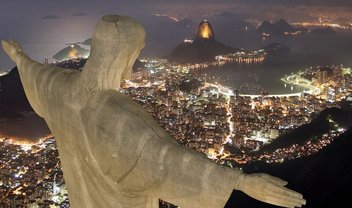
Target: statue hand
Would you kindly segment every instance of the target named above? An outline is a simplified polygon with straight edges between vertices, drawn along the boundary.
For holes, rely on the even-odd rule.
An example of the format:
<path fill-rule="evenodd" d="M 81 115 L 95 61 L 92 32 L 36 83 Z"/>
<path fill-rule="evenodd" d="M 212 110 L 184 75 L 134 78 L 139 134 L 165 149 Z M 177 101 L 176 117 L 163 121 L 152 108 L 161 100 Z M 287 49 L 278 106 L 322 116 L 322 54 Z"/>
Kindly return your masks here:
<path fill-rule="evenodd" d="M 292 208 L 297 207 L 302 207 L 306 202 L 301 194 L 289 189 L 283 186 L 287 185 L 287 182 L 280 179 L 276 177 L 271 176 L 267 174 L 259 173 L 261 174 L 244 174 L 240 176 L 235 188 L 260 201 L 279 206 Z"/>
<path fill-rule="evenodd" d="M 22 53 L 22 49 L 19 43 L 14 40 L 10 39 L 10 41 L 9 42 L 2 40 L 2 46 L 4 51 L 5 51 L 12 61 L 16 63 L 17 58 L 20 53 Z"/>

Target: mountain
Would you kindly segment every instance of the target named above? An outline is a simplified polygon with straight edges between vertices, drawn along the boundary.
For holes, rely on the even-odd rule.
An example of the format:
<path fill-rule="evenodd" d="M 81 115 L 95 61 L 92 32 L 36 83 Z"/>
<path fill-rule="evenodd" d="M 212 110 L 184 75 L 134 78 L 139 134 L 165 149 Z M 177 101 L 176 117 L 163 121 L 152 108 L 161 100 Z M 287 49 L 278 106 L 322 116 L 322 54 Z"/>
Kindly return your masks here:
<path fill-rule="evenodd" d="M 13 118 L 9 118 L 5 120 L 1 121 L 1 117 L 0 120 L 0 137 L 11 138 L 16 138 L 21 140 L 22 141 L 36 141 L 40 138 L 41 138 L 45 137 L 51 133 L 51 132 L 48 127 L 44 120 L 45 119 L 40 118 L 37 114 L 33 112 L 28 112 L 30 113 L 21 114 L 20 117 Z"/>
<path fill-rule="evenodd" d="M 18 117 L 20 113 L 31 111 L 32 109 L 26 97 L 22 84 L 20 80 L 19 73 L 16 67 L 9 72 L 9 73 L 5 75 L 0 77 L 0 119 Z"/>
<path fill-rule="evenodd" d="M 47 136 L 50 132 L 44 120 L 35 114 L 29 103 L 27 99 L 19 76 L 18 69 L 15 67 L 6 75 L 0 77 L 0 137 L 11 138 L 15 137 L 24 140 L 35 140 L 42 137 Z"/>
<path fill-rule="evenodd" d="M 76 45 L 71 45 L 61 50 L 52 57 L 60 61 L 68 59 L 77 58 L 87 58 L 89 55 L 90 51 L 86 49 L 79 46 L 80 45 L 74 44 Z"/>
<path fill-rule="evenodd" d="M 306 30 L 304 29 L 306 28 L 295 28 L 288 23 L 288 22 L 284 20 L 280 20 L 274 23 L 273 23 L 266 21 L 262 22 L 262 24 L 257 28 L 257 32 L 261 34 L 266 33 L 266 34 L 275 35 L 283 35 L 286 33 L 293 33 Z"/>
<path fill-rule="evenodd" d="M 351 103 L 343 103 L 343 109 L 336 108 L 332 108 L 324 110 L 311 122 L 298 128 L 287 134 L 282 136 L 272 143 L 270 147 L 266 145 L 266 151 L 273 151 L 278 148 L 290 146 L 297 143 L 301 143 L 313 137 L 319 137 L 330 129 L 337 125 L 348 130 L 333 140 L 333 142 L 315 154 L 298 159 L 286 161 L 283 163 L 275 163 L 269 164 L 263 161 L 254 162 L 243 167 L 244 172 L 251 173 L 264 172 L 281 178 L 289 182 L 288 187 L 303 194 L 308 203 L 303 207 L 311 208 L 330 207 L 349 207 L 351 203 L 349 199 L 352 193 L 352 158 L 352 116 Z M 225 208 L 235 206 L 239 208 L 253 207 L 260 208 L 271 208 L 276 206 L 274 206 L 259 202 L 238 191 L 234 191 Z M 343 206 L 338 205 L 343 203 Z"/>
<path fill-rule="evenodd" d="M 178 45 L 172 52 L 165 57 L 168 61 L 173 62 L 182 63 L 195 63 L 213 61 L 215 56 L 223 54 L 234 53 L 238 51 L 238 49 L 233 48 L 215 40 L 215 35 L 211 25 L 208 21 L 204 20 L 199 25 L 196 32 L 195 38 L 192 40 L 186 40 Z"/>
<path fill-rule="evenodd" d="M 0 77 L 0 137 L 10 137 L 17 138 L 21 140 L 25 140 L 36 141 L 40 138 L 47 136 L 50 132 L 50 131 L 44 120 L 35 114 L 28 101 L 24 91 L 23 86 L 20 79 L 19 74 L 17 67 L 15 67 L 6 75 Z M 83 59 L 79 61 L 71 61 L 59 62 L 57 66 L 69 68 L 73 68 L 78 69 L 84 66 L 85 60 Z"/>
<path fill-rule="evenodd" d="M 315 154 L 304 158 L 288 161 L 281 164 L 268 164 L 264 162 L 258 162 L 250 164 L 243 168 L 246 173 L 263 172 L 276 176 L 288 181 L 288 187 L 293 189 L 303 194 L 304 198 L 307 200 L 307 204 L 302 207 L 309 208 L 334 207 L 351 207 L 352 203 L 350 199 L 352 192 L 352 132 L 351 128 L 338 137 L 329 145 Z M 225 208 L 230 207 L 245 208 L 249 207 L 264 208 L 273 208 L 274 206 L 259 202 L 238 191 L 234 191 Z"/>
<path fill-rule="evenodd" d="M 287 46 L 283 44 L 279 43 L 271 43 L 261 48 L 263 49 L 267 52 L 269 56 L 279 56 L 287 54 L 290 52 L 290 48 Z"/>
<path fill-rule="evenodd" d="M 299 127 L 286 134 L 280 136 L 271 143 L 263 147 L 261 151 L 274 151 L 279 148 L 283 148 L 291 146 L 294 144 L 301 144 L 307 141 L 312 140 L 316 138 L 321 138 L 322 135 L 326 133 L 330 130 L 334 128 L 334 125 L 338 125 L 343 128 L 347 129 L 352 127 L 352 110 L 346 110 L 338 108 L 328 108 L 323 111 L 314 119 L 308 124 Z"/>
<path fill-rule="evenodd" d="M 238 49 L 233 48 L 216 41 L 206 39 L 204 40 L 195 40 L 192 42 L 184 42 L 179 44 L 170 54 L 165 57 L 168 61 L 172 62 L 183 63 L 195 63 L 213 61 L 215 56 L 223 54 L 234 53 L 238 51 Z"/>

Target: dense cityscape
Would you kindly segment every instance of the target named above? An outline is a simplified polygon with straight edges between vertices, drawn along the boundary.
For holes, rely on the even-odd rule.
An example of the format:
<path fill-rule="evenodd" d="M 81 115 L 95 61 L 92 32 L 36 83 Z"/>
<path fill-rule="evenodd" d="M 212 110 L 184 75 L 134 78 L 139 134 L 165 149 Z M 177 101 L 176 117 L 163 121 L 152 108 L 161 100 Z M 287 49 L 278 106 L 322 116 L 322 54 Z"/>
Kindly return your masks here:
<path fill-rule="evenodd" d="M 258 151 L 265 145 L 270 143 L 280 136 L 304 124 L 308 123 L 326 108 L 337 107 L 337 102 L 350 99 L 352 82 L 351 69 L 343 66 L 312 67 L 284 77 L 282 81 L 289 85 L 299 85 L 305 88 L 305 92 L 273 96 L 264 91 L 261 95 L 243 95 L 238 91 L 219 84 L 208 83 L 205 77 L 198 75 L 199 70 L 203 69 L 207 64 L 181 65 L 170 63 L 162 59 L 142 59 L 145 68 L 133 74 L 132 79 L 123 82 L 121 92 L 131 97 L 140 104 L 159 122 L 160 126 L 166 130 L 180 143 L 187 147 L 203 153 L 216 162 L 238 168 L 245 164 L 260 160 L 270 163 L 277 163 L 313 154 L 329 144 L 339 135 L 346 130 L 329 120 L 333 127 L 331 131 L 320 138 L 286 148 L 280 148 L 273 152 L 267 153 Z M 48 134 L 48 137 L 40 139 L 38 143 L 19 142 L 12 138 L 1 138 L 1 197 L 1 205 L 19 206 L 25 204 L 31 207 L 53 206 L 68 207 L 68 196 L 65 187 L 58 154 L 53 136 Z M 81 59 L 57 63 L 61 65 L 77 65 Z"/>
<path fill-rule="evenodd" d="M 342 0 L 297 1 L 283 0 L 244 0 L 136 1 L 61 0 L 57 1 L 36 0 L 32 2 L 2 1 L 0 9 L 4 21 L 0 21 L 2 46 L 0 50 L 0 208 L 25 208 L 114 207 L 151 207 L 155 208 L 208 207 L 227 200 L 225 207 L 248 208 L 271 208 L 275 206 L 316 208 L 325 207 L 348 207 L 352 190 L 352 95 L 352 1 Z M 161 139 L 165 134 L 160 134 L 158 125 L 183 147 L 168 146 L 156 147 L 155 132 Z M 43 69 L 54 69 L 48 73 L 42 69 L 25 74 L 22 70 L 31 68 L 18 53 L 22 50 L 32 60 L 42 64 Z M 158 122 L 146 123 L 148 117 L 121 103 L 132 99 Z M 65 139 L 82 137 L 87 141 L 75 140 L 74 145 L 58 146 L 56 136 Z M 202 160 L 194 160 L 182 155 L 187 149 L 199 152 Z M 135 123 L 140 117 L 146 126 L 142 138 L 136 137 L 141 130 Z M 118 119 L 116 123 L 108 121 L 105 111 L 113 118 L 128 115 L 128 119 Z M 31 97 L 31 91 L 44 92 L 45 96 Z M 216 172 L 216 168 L 236 174 L 229 179 L 226 172 Z M 78 70 L 73 73 L 66 71 L 62 74 L 59 68 Z M 105 100 L 105 96 L 116 97 L 116 101 Z M 94 96 L 103 92 L 102 99 L 97 100 Z M 46 80 L 48 85 L 38 85 L 39 81 Z M 112 91 L 125 95 L 122 100 Z M 39 112 L 37 108 L 44 108 L 44 113 Z M 79 75 L 87 79 L 81 82 Z M 239 169 L 243 174 L 237 177 Z"/>
<path fill-rule="evenodd" d="M 162 127 L 166 129 L 177 141 L 205 154 L 210 158 L 222 161 L 233 161 L 237 164 L 247 163 L 257 159 L 269 158 L 264 155 L 252 156 L 263 145 L 269 143 L 280 135 L 309 122 L 320 112 L 326 108 L 337 107 L 337 102 L 348 98 L 351 93 L 351 70 L 342 66 L 310 68 L 282 79 L 289 84 L 299 85 L 306 88 L 306 92 L 271 96 L 264 92 L 260 95 L 242 96 L 239 91 L 230 89 L 219 84 L 206 83 L 206 78 L 197 76 L 197 71 L 190 72 L 187 66 L 169 64 L 164 60 L 150 60 L 146 62 L 147 70 L 135 74 L 133 81 L 127 81 L 122 92 L 132 97 L 157 119 Z M 320 149 L 309 148 L 303 152 L 299 152 L 305 147 L 294 147 L 288 151 L 295 152 L 299 155 L 309 155 Z M 225 146 L 235 147 L 241 154 L 224 151 Z M 280 154 L 282 158 L 277 158 L 267 161 L 280 161 L 293 157 L 290 155 Z M 337 136 L 338 132 L 333 132 L 328 138 Z M 343 129 L 335 129 L 342 133 Z M 322 148 L 319 144 L 316 148 Z"/>
<path fill-rule="evenodd" d="M 62 207 L 69 207 L 68 196 L 65 186 L 58 153 L 56 146 L 54 137 L 52 135 L 48 135 L 48 137 L 42 138 L 36 143 L 20 142 L 10 138 L 0 138 L 0 154 L 1 158 L 0 165 L 1 170 L 0 193 L 0 207 L 48 207 L 51 205 L 56 205 Z"/>

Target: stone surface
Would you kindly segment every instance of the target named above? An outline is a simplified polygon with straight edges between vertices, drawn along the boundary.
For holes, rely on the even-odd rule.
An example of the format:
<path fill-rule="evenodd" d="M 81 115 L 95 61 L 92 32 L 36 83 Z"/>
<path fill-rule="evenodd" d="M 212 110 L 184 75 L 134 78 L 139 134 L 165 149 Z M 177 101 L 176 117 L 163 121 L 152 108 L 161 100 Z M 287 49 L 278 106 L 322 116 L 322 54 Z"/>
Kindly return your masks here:
<path fill-rule="evenodd" d="M 43 117 L 56 138 L 70 201 L 71 207 L 120 207 L 153 208 L 158 207 L 158 199 L 160 198 L 183 207 L 223 207 L 234 188 L 238 189 L 259 200 L 288 207 L 301 206 L 304 202 L 301 195 L 285 188 L 286 182 L 264 174 L 247 175 L 235 170 L 215 164 L 200 154 L 182 147 L 169 136 L 145 110 L 131 99 L 116 91 L 119 87 L 121 80 L 130 77 L 133 64 L 144 44 L 145 32 L 138 22 L 128 17 L 112 15 L 102 18 L 97 25 L 92 44 L 92 52 L 82 72 L 43 65 L 32 60 L 22 52 L 20 45 L 14 41 L 2 41 L 3 48 L 12 60 L 17 64 L 26 95 L 37 114 Z"/>

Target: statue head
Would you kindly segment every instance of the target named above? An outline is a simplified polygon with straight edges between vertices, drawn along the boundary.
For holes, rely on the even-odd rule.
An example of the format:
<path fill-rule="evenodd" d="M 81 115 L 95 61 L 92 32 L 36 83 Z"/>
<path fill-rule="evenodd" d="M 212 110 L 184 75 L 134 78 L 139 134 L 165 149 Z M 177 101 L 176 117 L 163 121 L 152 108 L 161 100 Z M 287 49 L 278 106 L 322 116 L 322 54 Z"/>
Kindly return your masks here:
<path fill-rule="evenodd" d="M 132 67 L 134 63 L 145 43 L 145 30 L 139 23 L 130 17 L 114 15 L 105 16 L 97 23 L 92 41 L 91 53 L 81 74 L 82 78 L 83 87 L 89 90 L 112 89 L 118 89 L 120 86 L 120 82 L 124 79 L 128 79 L 132 72 Z"/>

